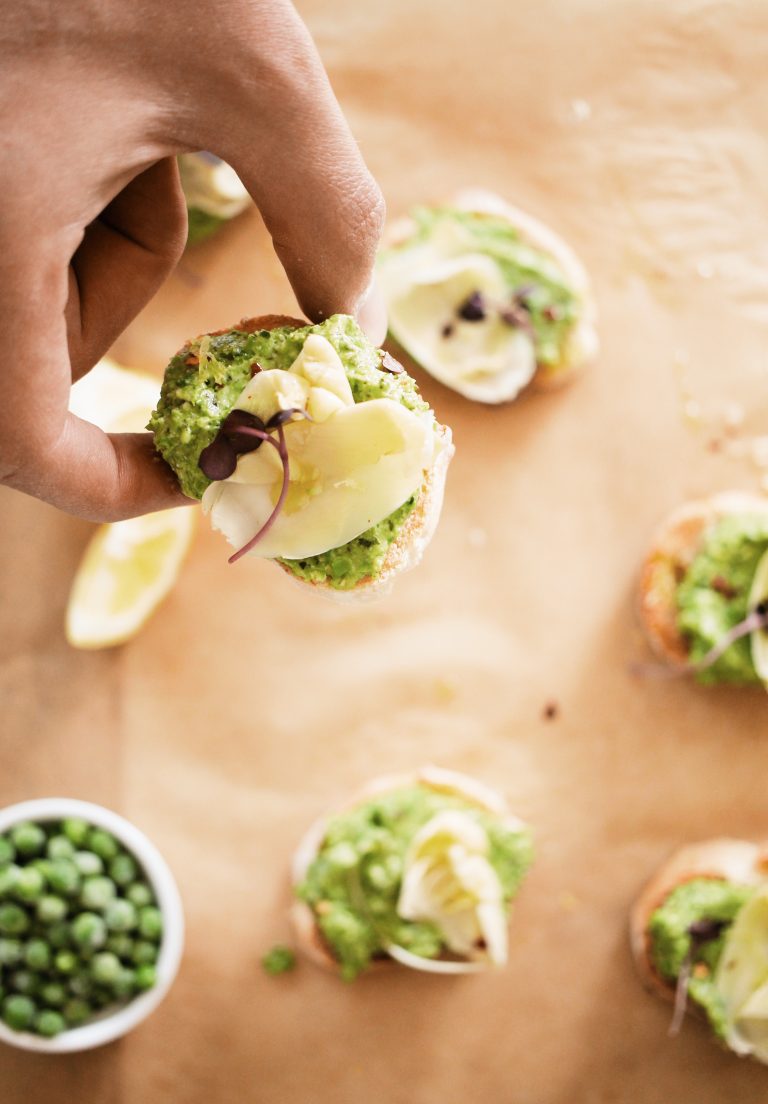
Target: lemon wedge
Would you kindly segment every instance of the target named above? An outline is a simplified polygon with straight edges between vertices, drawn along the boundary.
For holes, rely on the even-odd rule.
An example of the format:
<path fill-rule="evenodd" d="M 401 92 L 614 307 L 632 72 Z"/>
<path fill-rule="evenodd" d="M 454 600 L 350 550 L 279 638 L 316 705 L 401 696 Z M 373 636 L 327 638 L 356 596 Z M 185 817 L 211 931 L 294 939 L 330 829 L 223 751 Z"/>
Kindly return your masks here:
<path fill-rule="evenodd" d="M 100 526 L 87 548 L 74 581 L 66 613 L 66 637 L 71 646 L 84 649 L 108 647 L 122 643 L 135 634 L 169 591 L 176 580 L 179 568 L 189 546 L 197 513 L 188 507 L 178 507 L 152 514 Z"/>
<path fill-rule="evenodd" d="M 762 629 L 752 633 L 750 637 L 751 653 L 754 666 L 763 683 L 768 687 L 768 629 Z M 756 570 L 749 596 L 749 608 L 753 609 L 768 598 L 768 551 L 762 557 Z"/>

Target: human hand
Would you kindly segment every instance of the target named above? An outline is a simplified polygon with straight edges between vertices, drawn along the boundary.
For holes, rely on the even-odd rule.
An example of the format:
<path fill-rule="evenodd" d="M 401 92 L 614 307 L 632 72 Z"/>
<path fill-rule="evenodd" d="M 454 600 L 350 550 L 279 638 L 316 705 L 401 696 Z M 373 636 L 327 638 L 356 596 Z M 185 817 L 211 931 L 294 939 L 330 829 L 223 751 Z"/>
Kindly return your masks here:
<path fill-rule="evenodd" d="M 154 453 L 150 434 L 108 434 L 67 412 L 70 385 L 91 368 L 156 291 L 178 261 L 186 236 L 186 211 L 174 158 L 181 151 L 208 148 L 234 166 L 259 208 L 302 309 L 314 321 L 334 312 L 364 312 L 383 215 L 383 202 L 343 118 L 308 32 L 288 0 L 69 0 L 24 0 L 5 14 L 0 37 L 0 131 L 4 148 L 0 166 L 0 310 L 4 355 L 4 400 L 0 406 L 0 482 L 88 519 L 113 520 L 186 502 L 171 472 Z M 383 338 L 384 314 L 371 302 L 368 325 Z"/>

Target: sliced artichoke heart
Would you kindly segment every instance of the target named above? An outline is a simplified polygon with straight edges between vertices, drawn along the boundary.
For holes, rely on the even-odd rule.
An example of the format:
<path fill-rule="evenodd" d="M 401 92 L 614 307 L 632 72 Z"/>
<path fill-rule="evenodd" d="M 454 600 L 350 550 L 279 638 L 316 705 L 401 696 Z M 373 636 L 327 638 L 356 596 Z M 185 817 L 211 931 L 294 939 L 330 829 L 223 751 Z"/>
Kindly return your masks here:
<path fill-rule="evenodd" d="M 768 1063 L 768 886 L 762 886 L 739 911 L 726 936 L 724 948 L 715 973 L 715 985 L 723 1001 L 727 1023 L 727 1041 L 732 1050 L 742 1054 L 751 1054 Z"/>
<path fill-rule="evenodd" d="M 285 505 L 268 534 L 253 548 L 253 554 L 268 558 L 304 559 L 346 544 L 397 510 L 421 485 L 442 444 L 434 429 L 433 417 L 413 413 L 391 399 L 376 399 L 355 405 L 339 355 L 324 338 L 312 334 L 289 371 L 273 370 L 259 372 L 248 384 L 237 404 L 266 421 L 279 409 L 304 408 L 313 419 L 290 422 L 283 427 L 289 459 L 290 484 Z M 257 450 L 241 456 L 231 478 L 210 485 L 202 499 L 214 527 L 222 531 L 235 547 L 241 547 L 260 529 L 272 511 L 280 493 L 284 469 L 275 448 L 266 443 Z"/>
<path fill-rule="evenodd" d="M 768 629 L 760 629 L 750 634 L 750 640 L 752 660 L 756 671 L 766 687 L 768 687 Z M 749 608 L 753 609 L 762 602 L 768 600 L 768 550 L 760 559 L 752 584 L 749 597 Z"/>
<path fill-rule="evenodd" d="M 381 281 L 388 304 L 391 331 L 397 339 L 420 364 L 438 380 L 469 398 L 487 402 L 499 402 L 511 400 L 529 383 L 536 371 L 536 355 L 533 341 L 529 333 L 502 320 L 498 309 L 491 309 L 482 320 L 467 321 L 459 316 L 459 308 L 474 292 L 479 292 L 491 303 L 506 303 L 510 292 L 499 266 L 490 255 L 471 251 L 458 226 L 454 232 L 449 224 L 442 224 L 430 241 L 420 243 L 412 249 L 406 247 L 381 261 Z"/>
<path fill-rule="evenodd" d="M 487 958 L 498 966 L 507 961 L 507 926 L 501 884 L 488 858 L 489 843 L 486 831 L 471 815 L 457 810 L 447 810 L 435 815 L 415 836 L 406 855 L 403 880 L 397 910 L 402 919 L 433 922 L 438 927 L 451 951 L 469 957 L 478 957 L 478 945 L 484 945 Z"/>

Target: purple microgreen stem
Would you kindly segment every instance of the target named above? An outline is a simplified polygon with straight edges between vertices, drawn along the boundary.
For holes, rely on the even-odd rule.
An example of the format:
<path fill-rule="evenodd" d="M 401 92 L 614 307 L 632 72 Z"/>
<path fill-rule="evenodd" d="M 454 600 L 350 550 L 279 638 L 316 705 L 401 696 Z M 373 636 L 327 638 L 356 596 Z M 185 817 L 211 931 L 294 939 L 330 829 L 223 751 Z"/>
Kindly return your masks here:
<path fill-rule="evenodd" d="M 277 443 L 266 431 L 243 428 L 242 432 L 260 436 L 262 440 L 268 442 L 276 448 L 280 457 L 283 468 L 283 475 L 280 493 L 274 508 L 267 519 L 255 535 L 240 549 L 230 556 L 228 562 L 233 564 L 252 549 L 269 531 L 272 527 L 284 504 L 288 491 L 290 479 L 289 460 L 283 425 L 279 422 L 277 426 L 278 439 Z"/>
<path fill-rule="evenodd" d="M 702 672 L 713 666 L 736 641 L 756 631 L 768 629 L 768 598 L 760 603 L 739 622 L 725 633 L 721 639 L 698 661 L 684 663 L 674 666 L 668 666 L 661 664 L 633 664 L 631 668 L 633 674 L 663 678 L 674 678 L 687 675 L 694 675 Z"/>

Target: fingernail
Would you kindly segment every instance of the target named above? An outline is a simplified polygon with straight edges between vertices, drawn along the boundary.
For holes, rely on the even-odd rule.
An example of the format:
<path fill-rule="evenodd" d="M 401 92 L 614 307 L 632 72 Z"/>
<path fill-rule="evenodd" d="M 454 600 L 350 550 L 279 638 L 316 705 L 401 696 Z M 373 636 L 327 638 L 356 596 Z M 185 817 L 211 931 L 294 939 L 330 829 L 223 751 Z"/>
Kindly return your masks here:
<path fill-rule="evenodd" d="M 386 336 L 387 328 L 387 314 L 385 302 L 379 287 L 375 274 L 370 285 L 362 297 L 356 313 L 359 324 L 371 341 L 378 346 L 382 344 Z"/>

